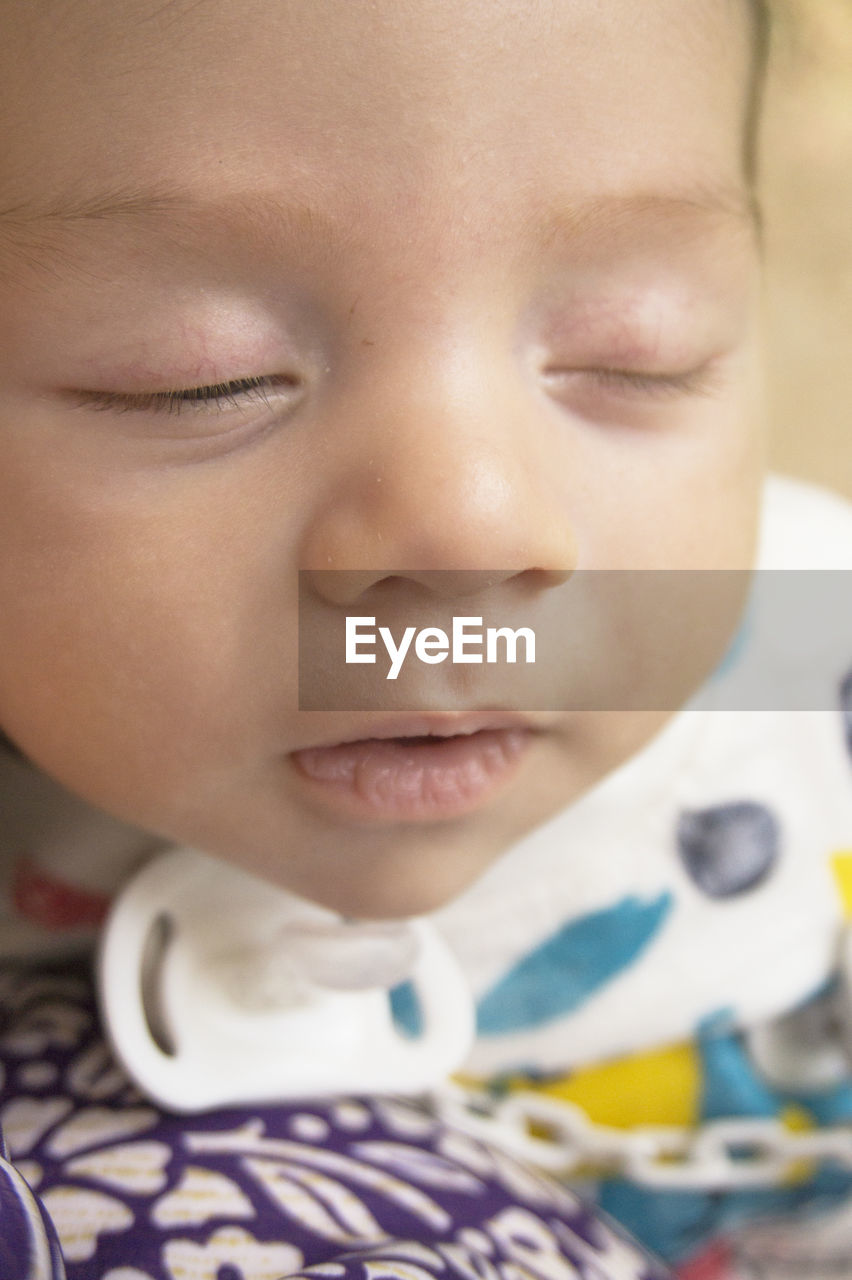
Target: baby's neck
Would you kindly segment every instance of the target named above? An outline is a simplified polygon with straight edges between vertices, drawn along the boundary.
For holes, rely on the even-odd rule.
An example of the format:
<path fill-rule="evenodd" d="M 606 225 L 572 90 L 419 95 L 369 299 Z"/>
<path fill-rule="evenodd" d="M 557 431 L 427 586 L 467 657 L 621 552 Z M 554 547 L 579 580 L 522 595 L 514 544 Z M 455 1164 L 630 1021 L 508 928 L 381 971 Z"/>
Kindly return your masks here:
<path fill-rule="evenodd" d="M 113 896 L 136 867 L 165 842 L 137 828 L 124 824 L 79 799 L 33 766 L 4 751 L 0 755 L 0 913 L 10 919 L 19 917 L 50 932 L 95 928 Z"/>

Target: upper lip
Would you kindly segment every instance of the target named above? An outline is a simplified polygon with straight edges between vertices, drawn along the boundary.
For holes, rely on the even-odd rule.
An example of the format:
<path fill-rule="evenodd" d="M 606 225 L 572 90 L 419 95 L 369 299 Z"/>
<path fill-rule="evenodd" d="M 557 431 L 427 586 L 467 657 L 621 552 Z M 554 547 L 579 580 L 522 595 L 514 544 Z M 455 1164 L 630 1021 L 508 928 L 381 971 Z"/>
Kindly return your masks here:
<path fill-rule="evenodd" d="M 519 713 L 497 710 L 486 710 L 459 714 L 442 713 L 403 714 L 387 716 L 359 725 L 350 732 L 329 736 L 310 744 L 310 748 L 334 746 L 371 739 L 388 739 L 427 736 L 446 737 L 458 735 L 468 735 L 484 730 L 517 729 L 533 730 L 540 727 L 533 718 Z M 300 750 L 309 748 L 304 746 Z"/>

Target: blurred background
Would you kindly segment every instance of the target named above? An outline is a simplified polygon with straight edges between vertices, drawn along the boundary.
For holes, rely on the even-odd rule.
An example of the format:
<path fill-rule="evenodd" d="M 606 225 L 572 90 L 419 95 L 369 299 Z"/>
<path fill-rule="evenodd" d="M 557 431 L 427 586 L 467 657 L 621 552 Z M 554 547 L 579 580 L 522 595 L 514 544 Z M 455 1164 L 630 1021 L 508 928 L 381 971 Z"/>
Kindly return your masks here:
<path fill-rule="evenodd" d="M 776 21 L 762 129 L 761 192 L 766 224 L 769 339 L 768 363 L 772 458 L 775 468 L 828 484 L 852 497 L 852 0 L 772 0 Z"/>

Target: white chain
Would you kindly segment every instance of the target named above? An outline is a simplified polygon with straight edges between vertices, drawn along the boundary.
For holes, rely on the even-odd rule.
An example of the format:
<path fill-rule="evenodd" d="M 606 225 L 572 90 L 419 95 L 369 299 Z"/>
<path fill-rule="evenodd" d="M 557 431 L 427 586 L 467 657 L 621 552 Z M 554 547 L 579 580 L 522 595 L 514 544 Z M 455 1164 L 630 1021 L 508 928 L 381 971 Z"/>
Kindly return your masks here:
<path fill-rule="evenodd" d="M 776 1185 L 796 1177 L 803 1163 L 829 1159 L 852 1170 L 852 1125 L 795 1133 L 778 1120 L 767 1118 L 733 1118 L 707 1122 L 694 1128 L 678 1126 L 639 1126 L 623 1129 L 596 1124 L 576 1104 L 537 1092 L 521 1091 L 496 1099 L 492 1095 L 473 1093 L 452 1083 L 430 1094 L 427 1102 L 434 1115 L 457 1129 L 487 1142 L 562 1178 L 573 1174 L 618 1173 L 642 1185 L 656 1188 L 711 1191 Z"/>

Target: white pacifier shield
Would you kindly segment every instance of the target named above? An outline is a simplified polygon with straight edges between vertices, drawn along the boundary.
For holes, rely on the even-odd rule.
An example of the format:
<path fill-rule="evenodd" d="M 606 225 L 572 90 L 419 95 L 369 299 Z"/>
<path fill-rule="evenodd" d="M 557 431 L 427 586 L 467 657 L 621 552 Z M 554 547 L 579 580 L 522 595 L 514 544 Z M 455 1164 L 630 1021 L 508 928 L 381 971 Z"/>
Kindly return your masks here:
<path fill-rule="evenodd" d="M 137 874 L 115 901 L 101 940 L 99 990 L 106 1028 L 118 1058 L 140 1089 L 165 1108 L 189 1113 L 217 1106 L 356 1092 L 416 1093 L 434 1087 L 465 1060 L 474 1036 L 474 1005 L 459 965 L 437 932 L 423 920 L 348 924 L 329 912 L 195 850 L 179 848 L 156 857 Z M 422 1034 L 408 1037 L 395 1025 L 387 989 L 406 978 L 412 983 L 422 1014 Z M 151 939 L 160 928 L 165 941 L 157 974 L 148 974 Z M 370 989 L 351 989 L 356 980 Z"/>

